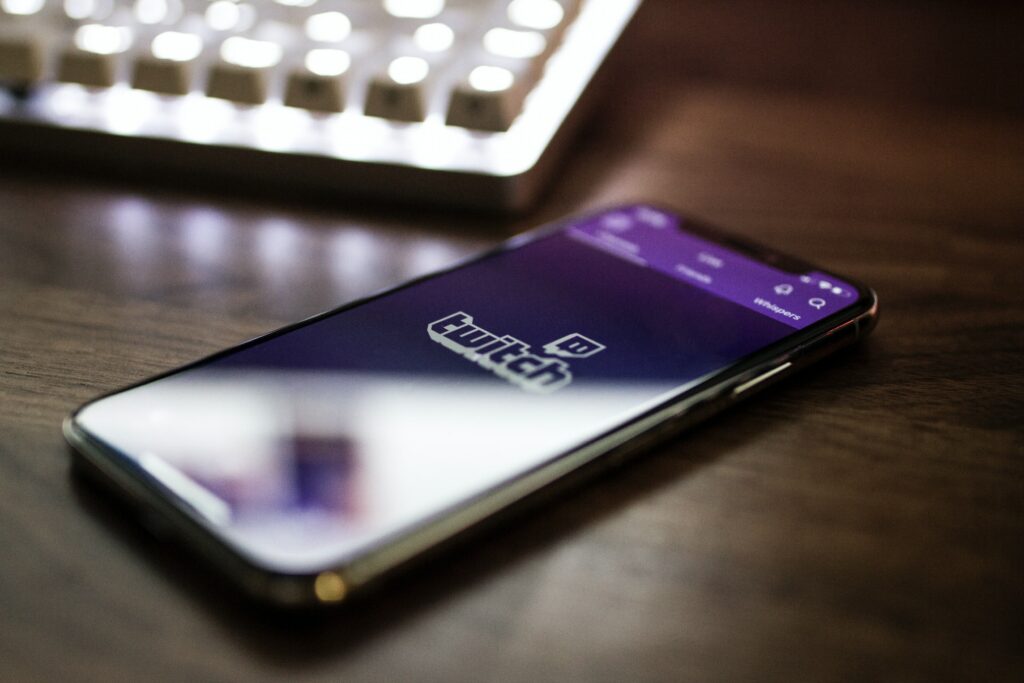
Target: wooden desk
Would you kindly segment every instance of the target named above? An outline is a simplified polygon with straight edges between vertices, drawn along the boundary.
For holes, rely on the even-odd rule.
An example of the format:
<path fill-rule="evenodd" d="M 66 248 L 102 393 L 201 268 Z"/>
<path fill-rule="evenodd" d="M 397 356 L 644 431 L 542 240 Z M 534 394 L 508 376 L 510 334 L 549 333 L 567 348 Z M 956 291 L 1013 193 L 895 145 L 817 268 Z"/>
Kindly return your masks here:
<path fill-rule="evenodd" d="M 626 96 L 610 100 L 585 132 L 558 183 L 535 215 L 512 220 L 347 204 L 314 207 L 3 168 L 0 172 L 0 676 L 1 680 L 667 680 L 1021 680 L 1024 658 L 1024 122 L 996 101 L 989 109 L 936 107 L 929 96 L 896 100 L 852 86 L 833 93 L 791 83 L 758 89 L 738 77 L 702 84 L 642 57 L 647 38 L 667 35 L 671 4 L 651 3 L 616 77 Z M 503 530 L 444 557 L 352 609 L 316 619 L 283 617 L 251 607 L 181 553 L 152 539 L 93 489 L 72 479 L 58 425 L 65 413 L 87 398 L 476 251 L 522 228 L 567 213 L 638 197 L 664 202 L 864 279 L 877 287 L 883 303 L 882 322 L 871 340 Z"/>

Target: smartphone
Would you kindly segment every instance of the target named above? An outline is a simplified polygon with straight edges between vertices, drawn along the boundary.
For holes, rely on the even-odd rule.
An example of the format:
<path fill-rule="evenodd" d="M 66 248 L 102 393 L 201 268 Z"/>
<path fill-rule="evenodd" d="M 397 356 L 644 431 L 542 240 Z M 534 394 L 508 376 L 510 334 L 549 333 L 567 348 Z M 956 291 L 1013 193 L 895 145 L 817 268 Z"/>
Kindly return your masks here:
<path fill-rule="evenodd" d="M 283 605 L 338 603 L 402 567 L 553 492 L 717 411 L 866 335 L 876 323 L 877 295 L 852 280 L 729 235 L 655 205 L 635 204 L 569 219 L 514 238 L 493 251 L 452 268 L 305 320 L 90 402 L 66 418 L 64 429 L 77 461 L 206 558 L 252 595 Z"/>

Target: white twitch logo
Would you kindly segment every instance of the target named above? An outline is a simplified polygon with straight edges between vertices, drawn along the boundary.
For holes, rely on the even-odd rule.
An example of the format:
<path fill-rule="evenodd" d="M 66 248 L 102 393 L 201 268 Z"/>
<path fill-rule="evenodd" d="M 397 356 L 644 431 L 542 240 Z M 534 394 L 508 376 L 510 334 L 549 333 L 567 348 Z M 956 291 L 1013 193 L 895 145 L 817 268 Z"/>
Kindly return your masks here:
<path fill-rule="evenodd" d="M 588 358 L 604 350 L 605 346 L 581 334 L 573 333 L 543 346 L 546 357 L 532 353 L 530 345 L 509 335 L 497 335 L 475 325 L 473 317 L 461 310 L 429 324 L 427 330 L 431 339 L 482 367 L 526 390 L 541 393 L 550 393 L 570 383 L 573 377 L 569 364 L 560 358 L 577 359 Z"/>

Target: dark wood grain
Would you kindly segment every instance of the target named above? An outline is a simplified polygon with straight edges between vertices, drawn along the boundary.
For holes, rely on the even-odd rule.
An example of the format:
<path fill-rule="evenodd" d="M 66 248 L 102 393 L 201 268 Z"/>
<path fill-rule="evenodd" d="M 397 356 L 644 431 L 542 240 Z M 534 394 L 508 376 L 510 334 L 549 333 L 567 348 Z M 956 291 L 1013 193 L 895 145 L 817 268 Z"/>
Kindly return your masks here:
<path fill-rule="evenodd" d="M 853 66 L 865 44 L 825 21 L 836 40 L 806 34 L 818 26 L 789 1 L 767 20 L 779 39 L 828 48 L 845 67 L 832 82 L 815 64 L 768 51 L 764 63 L 732 55 L 718 69 L 682 68 L 659 52 L 679 34 L 726 47 L 730 39 L 713 40 L 714 12 L 734 28 L 766 20 L 753 4 L 650 2 L 628 42 L 614 81 L 619 89 L 588 126 L 547 199 L 535 214 L 510 220 L 370 205 L 307 205 L 112 181 L 0 165 L 0 680 L 608 680 L 1020 681 L 1024 667 L 1024 133 L 1019 90 L 977 100 L 1007 82 L 1005 73 L 979 74 L 936 95 L 933 68 L 896 51 L 890 62 L 903 65 L 882 82 L 870 80 L 887 53 L 873 51 L 865 71 Z M 883 304 L 882 321 L 871 340 L 568 496 L 389 585 L 386 590 L 335 614 L 298 617 L 265 612 L 244 602 L 179 549 L 156 541 L 97 489 L 72 477 L 58 425 L 67 411 L 87 398 L 469 254 L 542 220 L 637 197 L 664 202 L 876 285 Z M 900 18 L 912 45 L 934 45 L 968 14 L 974 33 L 989 25 L 997 39 L 1015 8 L 952 3 L 827 3 L 866 30 Z M 681 41 L 690 53 L 706 43 Z"/>

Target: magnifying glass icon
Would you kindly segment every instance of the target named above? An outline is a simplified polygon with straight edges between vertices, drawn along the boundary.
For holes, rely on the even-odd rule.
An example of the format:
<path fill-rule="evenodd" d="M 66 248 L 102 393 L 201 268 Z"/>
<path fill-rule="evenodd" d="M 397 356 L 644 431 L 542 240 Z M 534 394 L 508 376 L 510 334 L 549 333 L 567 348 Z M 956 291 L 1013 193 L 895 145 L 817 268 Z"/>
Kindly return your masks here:
<path fill-rule="evenodd" d="M 820 310 L 826 305 L 826 301 L 821 298 L 813 298 L 808 301 L 809 305 L 813 307 L 818 310 Z"/>

